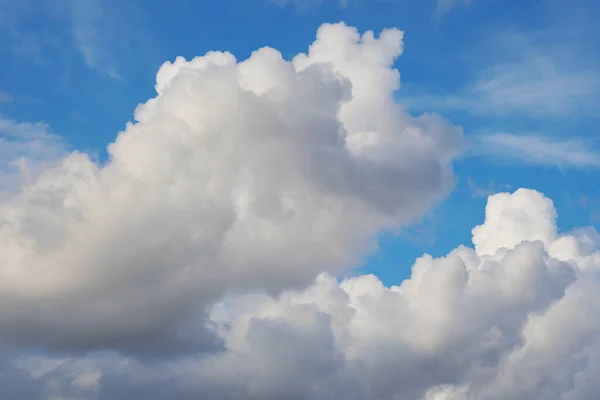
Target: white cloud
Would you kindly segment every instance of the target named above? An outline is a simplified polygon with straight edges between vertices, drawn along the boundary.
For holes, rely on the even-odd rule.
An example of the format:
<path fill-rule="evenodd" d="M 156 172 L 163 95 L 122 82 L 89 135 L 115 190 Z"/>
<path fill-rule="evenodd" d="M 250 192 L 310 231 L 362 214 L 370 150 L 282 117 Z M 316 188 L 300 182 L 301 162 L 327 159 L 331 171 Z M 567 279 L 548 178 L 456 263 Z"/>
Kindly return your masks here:
<path fill-rule="evenodd" d="M 0 117 L 0 197 L 4 197 L 18 190 L 20 186 L 32 181 L 40 170 L 67 154 L 66 146 L 59 136 L 50 133 L 48 125 L 44 123 L 17 122 Z"/>
<path fill-rule="evenodd" d="M 393 102 L 394 91 L 399 87 L 399 73 L 391 66 L 402 51 L 402 31 L 385 29 L 379 37 L 339 24 L 322 26 L 310 50 L 287 63 L 275 49 L 263 48 L 241 63 L 228 53 L 212 52 L 189 61 L 179 58 L 162 66 L 157 75 L 157 96 L 136 108 L 135 118 L 108 148 L 111 161 L 100 167 L 85 154 L 76 152 L 64 157 L 56 167 L 46 169 L 16 196 L 0 204 L 0 299 L 7 306 L 0 311 L 0 342 L 74 351 L 112 349 L 138 355 L 162 356 L 211 349 L 219 345 L 212 324 L 204 316 L 205 308 L 224 294 L 258 289 L 274 294 L 286 289 L 304 287 L 323 271 L 336 273 L 356 265 L 362 256 L 374 248 L 378 231 L 414 221 L 450 191 L 454 184 L 451 162 L 463 149 L 462 131 L 432 114 L 414 118 Z"/>
<path fill-rule="evenodd" d="M 276 299 L 262 294 L 236 295 L 214 305 L 210 314 L 226 345 L 223 352 L 179 361 L 143 362 L 108 353 L 65 362 L 59 359 L 27 356 L 19 358 L 20 373 L 30 375 L 31 387 L 40 387 L 39 393 L 78 396 L 85 399 L 116 400 L 132 398 L 161 399 L 167 394 L 172 398 L 251 399 L 401 399 L 405 400 L 534 399 L 595 400 L 600 386 L 595 378 L 600 370 L 600 235 L 592 229 L 578 229 L 561 235 L 557 232 L 553 202 L 534 190 L 520 189 L 511 194 L 503 193 L 489 197 L 485 222 L 473 230 L 474 248 L 460 247 L 438 260 L 426 255 L 418 259 L 412 268 L 412 275 L 399 286 L 385 287 L 376 277 L 367 275 L 339 281 L 324 273 L 308 289 L 287 291 Z M 61 383 L 49 387 L 48 381 Z"/>
<path fill-rule="evenodd" d="M 106 13 L 115 13 L 115 10 L 107 10 L 103 5 L 101 1 L 95 0 L 82 1 L 80 0 L 68 0 L 69 7 L 68 8 L 72 25 L 72 34 L 77 47 L 81 54 L 85 63 L 91 68 L 96 70 L 103 74 L 112 78 L 121 79 L 116 67 L 111 48 L 111 43 L 115 43 L 113 30 L 116 28 L 110 22 L 110 18 L 107 17 Z"/>
<path fill-rule="evenodd" d="M 485 224 L 473 228 L 473 243 L 478 254 L 492 256 L 501 248 L 513 249 L 522 242 L 526 241 L 531 242 L 540 241 L 548 245 L 557 237 L 556 222 L 557 214 L 552 201 L 536 191 L 518 190 L 514 194 L 500 193 L 489 197 L 485 212 Z"/>
<path fill-rule="evenodd" d="M 600 168 L 600 154 L 590 144 L 578 139 L 556 139 L 538 135 L 520 135 L 501 133 L 480 136 L 474 148 L 474 154 L 481 154 L 514 162 L 522 162 L 527 164 L 547 166 L 557 166 L 563 168 Z"/>
<path fill-rule="evenodd" d="M 530 113 L 535 116 L 563 116 L 577 110 L 580 104 L 592 99 L 598 88 L 599 77 L 596 72 L 588 71 L 571 71 L 557 70 L 550 58 L 525 59 L 522 63 L 498 65 L 489 70 L 486 76 L 482 77 L 469 89 L 469 93 L 472 97 L 473 106 L 479 103 L 483 113 L 500 113 L 523 112 Z"/>

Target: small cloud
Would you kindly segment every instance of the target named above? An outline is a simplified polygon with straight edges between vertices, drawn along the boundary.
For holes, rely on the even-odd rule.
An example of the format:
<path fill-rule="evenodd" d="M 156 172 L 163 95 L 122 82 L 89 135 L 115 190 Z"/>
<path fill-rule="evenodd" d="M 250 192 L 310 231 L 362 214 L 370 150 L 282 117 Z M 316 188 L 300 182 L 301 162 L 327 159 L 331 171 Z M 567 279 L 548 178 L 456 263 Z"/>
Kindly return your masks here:
<path fill-rule="evenodd" d="M 447 14 L 454 8 L 458 6 L 465 6 L 470 4 L 475 0 L 438 0 L 436 6 L 434 13 L 434 17 L 437 21 Z"/>
<path fill-rule="evenodd" d="M 29 182 L 41 168 L 63 157 L 67 152 L 67 147 L 60 137 L 51 133 L 48 124 L 41 122 L 34 123 L 28 122 L 18 122 L 0 117 L 0 183 L 0 197 L 5 193 L 14 191 L 22 184 Z"/>
<path fill-rule="evenodd" d="M 562 168 L 600 168 L 600 154 L 584 141 L 577 139 L 565 140 L 555 139 L 539 135 L 521 135 L 502 133 L 496 133 L 480 136 L 474 146 L 474 155 L 483 155 L 510 161 L 518 161 L 527 164 L 545 166 L 556 166 Z"/>
<path fill-rule="evenodd" d="M 106 25 L 108 20 L 103 17 L 103 6 L 98 0 L 82 1 L 71 0 L 69 10 L 71 18 L 72 28 L 72 34 L 77 48 L 81 54 L 86 65 L 109 77 L 117 79 L 122 79 L 116 68 L 107 38 L 110 35 Z"/>
<path fill-rule="evenodd" d="M 439 229 L 439 219 L 434 211 L 418 222 L 405 227 L 398 233 L 411 242 L 417 245 L 434 246 L 438 238 L 437 233 Z"/>
<path fill-rule="evenodd" d="M 498 184 L 492 181 L 486 186 L 481 186 L 475 182 L 472 178 L 467 178 L 467 190 L 473 198 L 486 198 L 494 194 L 505 191 L 512 189 L 511 185 L 505 184 Z"/>
<path fill-rule="evenodd" d="M 151 50 L 148 39 L 149 33 L 140 25 L 145 18 L 144 9 L 128 2 L 109 2 L 101 0 L 63 0 L 59 1 L 43 0 L 24 0 L 17 2 L 0 1 L 0 30 L 8 39 L 7 48 L 14 53 L 25 57 L 32 62 L 41 66 L 58 64 L 61 70 L 69 70 L 71 61 L 71 49 L 64 47 L 69 40 L 84 64 L 93 70 L 105 76 L 116 79 L 122 79 L 121 69 L 126 69 L 129 63 L 146 58 Z"/>
<path fill-rule="evenodd" d="M 293 6 L 296 11 L 303 12 L 313 9 L 320 6 L 325 2 L 332 2 L 337 4 L 341 8 L 346 8 L 352 0 L 265 0 L 266 2 L 277 6 L 282 7 L 290 5 Z"/>

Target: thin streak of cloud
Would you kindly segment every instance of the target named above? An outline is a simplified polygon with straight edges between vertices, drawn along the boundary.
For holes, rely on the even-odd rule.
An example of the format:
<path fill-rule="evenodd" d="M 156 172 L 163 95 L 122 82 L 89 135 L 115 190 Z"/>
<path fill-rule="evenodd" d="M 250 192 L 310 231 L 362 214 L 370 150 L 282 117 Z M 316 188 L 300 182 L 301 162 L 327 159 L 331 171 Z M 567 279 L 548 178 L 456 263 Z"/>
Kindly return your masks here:
<path fill-rule="evenodd" d="M 84 1 L 71 0 L 69 4 L 72 27 L 72 33 L 77 48 L 81 54 L 84 61 L 89 67 L 107 76 L 117 79 L 123 79 L 116 68 L 115 63 L 107 42 L 108 29 L 105 29 L 106 19 L 103 15 L 104 10 L 100 2 L 96 0 Z"/>
<path fill-rule="evenodd" d="M 512 189 L 512 186 L 507 184 L 498 184 L 492 180 L 487 186 L 477 184 L 472 178 L 467 178 L 466 185 L 466 189 L 470 195 L 474 198 L 486 198 L 491 195 L 502 192 L 507 191 Z"/>
<path fill-rule="evenodd" d="M 535 117 L 566 117 L 574 113 L 589 113 L 599 105 L 597 95 L 600 89 L 600 75 L 594 70 L 563 70 L 553 64 L 550 57 L 541 56 L 527 59 L 517 63 L 506 63 L 492 67 L 475 82 L 457 95 L 445 96 L 423 96 L 415 99 L 420 105 L 445 109 L 461 110 L 476 114 L 495 115 L 523 114 Z"/>
<path fill-rule="evenodd" d="M 447 14 L 454 8 L 458 6 L 463 6 L 471 4 L 474 0 L 438 0 L 436 6 L 434 13 L 434 17 L 437 21 Z"/>
<path fill-rule="evenodd" d="M 418 109 L 434 109 L 466 112 L 473 115 L 504 116 L 518 115 L 536 118 L 566 118 L 576 116 L 595 116 L 600 103 L 600 77 L 598 61 L 585 47 L 578 38 L 568 38 L 553 31 L 542 31 L 530 33 L 508 30 L 504 30 L 489 37 L 476 51 L 485 55 L 486 65 L 476 67 L 477 71 L 473 80 L 465 83 L 460 91 L 449 94 L 417 94 L 412 98 L 407 100 L 407 106 Z"/>
<path fill-rule="evenodd" d="M 71 49 L 64 44 L 69 43 L 76 51 L 76 61 L 81 61 L 92 70 L 110 78 L 121 79 L 135 62 L 148 61 L 153 56 L 153 49 L 148 38 L 152 36 L 145 25 L 147 15 L 138 1 L 120 2 L 109 0 L 64 0 L 54 1 L 48 0 L 11 2 L 0 0 L 0 30 L 7 41 L 7 48 L 15 55 L 25 56 L 29 61 L 41 66 L 54 65 L 60 59 L 60 71 L 71 68 Z M 32 25 L 30 20 L 43 21 Z"/>
<path fill-rule="evenodd" d="M 481 136 L 476 143 L 474 149 L 474 155 L 482 155 L 513 162 L 517 161 L 527 164 L 545 166 L 556 166 L 562 168 L 600 168 L 600 154 L 585 142 L 577 139 L 567 140 L 553 139 L 539 135 L 520 135 L 504 133 L 497 133 Z"/>
<path fill-rule="evenodd" d="M 303 12 L 314 9 L 320 6 L 325 2 L 335 3 L 338 7 L 342 8 L 346 8 L 353 0 L 265 0 L 266 3 L 274 5 L 280 7 L 284 7 L 290 5 L 298 12 Z"/>

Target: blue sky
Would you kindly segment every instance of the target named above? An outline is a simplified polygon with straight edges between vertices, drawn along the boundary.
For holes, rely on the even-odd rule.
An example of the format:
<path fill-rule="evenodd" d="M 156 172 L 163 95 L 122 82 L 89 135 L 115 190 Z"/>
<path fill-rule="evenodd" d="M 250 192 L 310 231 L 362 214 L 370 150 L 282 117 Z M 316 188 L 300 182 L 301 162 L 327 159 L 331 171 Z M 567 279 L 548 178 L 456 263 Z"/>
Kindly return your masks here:
<path fill-rule="evenodd" d="M 180 56 L 191 58 L 211 50 L 230 50 L 240 61 L 262 46 L 278 48 L 287 59 L 306 49 L 321 23 L 344 21 L 362 31 L 397 27 L 405 32 L 405 51 L 397 62 L 403 84 L 396 99 L 413 113 L 436 112 L 463 128 L 471 144 L 468 152 L 456 162 L 457 187 L 442 204 L 437 205 L 424 219 L 397 236 L 383 235 L 380 252 L 367 258 L 360 272 L 374 272 L 387 283 L 397 283 L 406 276 L 414 259 L 425 252 L 439 256 L 461 244 L 470 243 L 471 228 L 481 222 L 487 194 L 527 187 L 541 191 L 554 200 L 559 213 L 559 228 L 600 224 L 598 174 L 600 156 L 597 151 L 600 98 L 600 31 L 593 18 L 600 13 L 600 4 L 591 0 L 506 1 L 498 0 L 461 1 L 350 0 L 343 4 L 329 0 L 299 1 L 226 0 L 218 1 L 176 0 L 168 4 L 159 0 L 121 2 L 113 0 L 66 2 L 0 1 L 0 118 L 18 123 L 44 123 L 44 129 L 58 136 L 70 148 L 89 152 L 104 161 L 105 147 L 132 118 L 135 106 L 154 95 L 155 73 L 164 61 Z"/>

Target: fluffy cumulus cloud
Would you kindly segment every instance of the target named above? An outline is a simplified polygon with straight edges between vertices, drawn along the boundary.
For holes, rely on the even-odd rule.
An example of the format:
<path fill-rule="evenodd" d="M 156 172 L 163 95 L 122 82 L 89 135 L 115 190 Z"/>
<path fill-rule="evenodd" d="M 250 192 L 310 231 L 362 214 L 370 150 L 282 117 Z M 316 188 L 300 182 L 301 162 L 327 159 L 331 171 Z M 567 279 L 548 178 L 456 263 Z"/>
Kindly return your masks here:
<path fill-rule="evenodd" d="M 452 161 L 463 149 L 462 132 L 435 115 L 409 116 L 392 100 L 400 79 L 392 64 L 402 51 L 402 32 L 395 30 L 362 34 L 340 23 L 322 26 L 308 52 L 286 62 L 275 49 L 262 48 L 240 63 L 230 53 L 212 52 L 189 61 L 179 58 L 162 66 L 157 74 L 156 97 L 137 107 L 134 119 L 109 147 L 110 160 L 101 166 L 84 154 L 76 152 L 60 157 L 0 203 L 0 398 L 57 400 L 194 399 L 514 400 L 527 399 L 596 400 L 600 367 L 600 235 L 590 227 L 559 233 L 554 202 L 535 191 L 525 189 L 489 196 L 483 223 L 473 229 L 472 247 L 461 246 L 440 259 L 426 255 L 415 261 L 410 278 L 390 288 L 370 274 L 339 281 L 336 274 L 353 266 L 374 247 L 378 232 L 412 222 L 453 188 Z M 8 123 L 13 148 L 20 148 L 32 126 Z"/>
<path fill-rule="evenodd" d="M 162 362 L 140 360 L 113 353 L 96 354 L 81 358 L 57 358 L 25 355 L 13 359 L 10 370 L 15 382 L 28 382 L 26 389 L 55 398 L 108 399 L 147 398 L 276 399 L 354 399 L 461 400 L 552 399 L 581 400 L 598 398 L 600 363 L 600 235 L 592 229 L 580 229 L 560 234 L 556 227 L 556 211 L 551 200 L 536 191 L 520 189 L 514 192 L 489 196 L 484 223 L 473 229 L 473 248 L 461 247 L 438 259 L 425 255 L 413 264 L 411 277 L 395 287 L 385 287 L 375 276 L 358 276 L 340 282 L 328 274 L 321 274 L 308 288 L 285 291 L 276 298 L 259 292 L 230 295 L 211 306 L 210 317 L 225 345 L 221 352 Z"/>
<path fill-rule="evenodd" d="M 306 287 L 322 272 L 335 274 L 358 263 L 374 246 L 377 232 L 411 222 L 447 194 L 454 184 L 451 162 L 463 149 L 462 131 L 435 115 L 410 116 L 394 102 L 394 93 L 399 87 L 399 73 L 392 65 L 402 51 L 402 32 L 395 29 L 362 34 L 343 24 L 322 26 L 308 52 L 286 61 L 276 49 L 262 48 L 241 62 L 228 52 L 211 52 L 188 61 L 182 58 L 164 64 L 157 73 L 156 96 L 135 109 L 135 117 L 108 147 L 110 161 L 100 166 L 83 153 L 72 152 L 0 205 L 0 341 L 10 348 L 21 346 L 62 354 L 81 354 L 92 351 L 114 351 L 146 360 L 215 351 L 227 345 L 218 324 L 207 316 L 209 308 L 224 295 L 258 291 L 277 296 L 281 291 Z M 67 362 L 45 387 L 84 392 L 95 375 L 77 363 Z M 306 342 L 307 351 L 329 350 L 321 341 L 328 328 L 325 318 L 307 315 L 306 333 L 289 333 Z M 268 346 L 268 335 L 288 335 L 288 328 L 258 323 L 254 336 L 257 346 Z M 308 352 L 305 360 L 294 361 L 309 374 L 315 373 Z M 82 367 L 87 375 L 74 383 L 68 379 Z M 214 359 L 224 369 L 233 360 Z M 335 368 L 323 352 L 324 368 Z M 272 359 L 272 367 L 286 359 Z M 281 338 L 292 344 L 294 336 Z"/>

